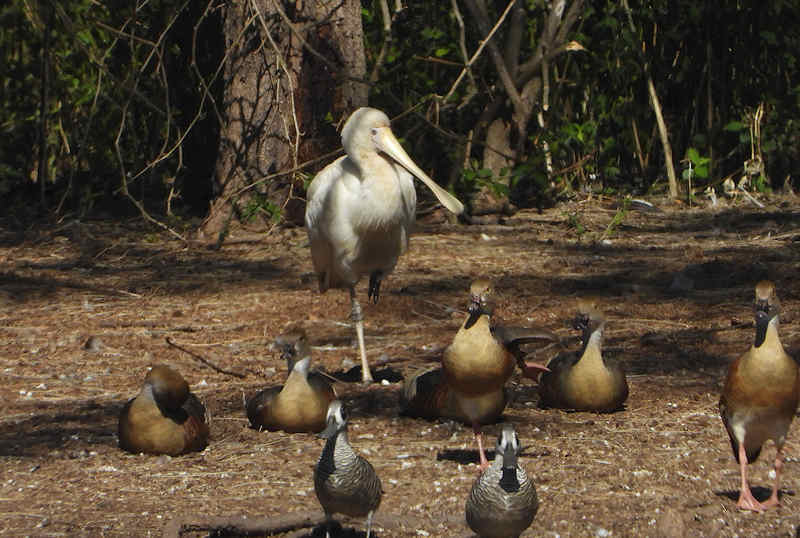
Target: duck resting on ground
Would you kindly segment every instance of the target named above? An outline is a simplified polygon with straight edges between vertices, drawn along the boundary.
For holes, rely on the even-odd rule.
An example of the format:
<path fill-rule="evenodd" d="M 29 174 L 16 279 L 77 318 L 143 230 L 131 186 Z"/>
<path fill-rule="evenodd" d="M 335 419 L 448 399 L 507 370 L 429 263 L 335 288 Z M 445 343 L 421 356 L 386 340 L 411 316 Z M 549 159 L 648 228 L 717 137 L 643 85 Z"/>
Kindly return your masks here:
<path fill-rule="evenodd" d="M 550 371 L 541 375 L 539 384 L 540 406 L 582 411 L 611 412 L 620 409 L 628 398 L 628 387 L 625 372 L 617 362 L 602 356 L 602 342 L 605 325 L 605 318 L 592 302 L 580 301 L 578 307 L 578 314 L 574 321 L 574 327 L 582 332 L 582 349 L 578 352 L 560 354 L 546 364 Z"/>
<path fill-rule="evenodd" d="M 156 365 L 147 373 L 141 391 L 137 396 L 126 403 L 120 414 L 118 426 L 119 447 L 124 450 L 135 453 L 162 454 L 174 456 L 190 452 L 203 450 L 208 444 L 209 430 L 205 420 L 205 408 L 196 396 L 190 392 L 188 384 L 178 372 L 165 365 Z"/>
<path fill-rule="evenodd" d="M 281 357 L 287 361 L 289 375 L 284 385 L 268 388 L 258 392 L 247 401 L 246 406 L 247 415 L 252 427 L 256 429 L 281 430 L 291 433 L 302 432 L 319 432 L 324 428 L 328 406 L 336 397 L 335 391 L 328 381 L 319 373 L 309 373 L 311 357 L 311 352 L 306 333 L 301 329 L 295 329 L 276 338 L 275 347 L 281 351 Z"/>

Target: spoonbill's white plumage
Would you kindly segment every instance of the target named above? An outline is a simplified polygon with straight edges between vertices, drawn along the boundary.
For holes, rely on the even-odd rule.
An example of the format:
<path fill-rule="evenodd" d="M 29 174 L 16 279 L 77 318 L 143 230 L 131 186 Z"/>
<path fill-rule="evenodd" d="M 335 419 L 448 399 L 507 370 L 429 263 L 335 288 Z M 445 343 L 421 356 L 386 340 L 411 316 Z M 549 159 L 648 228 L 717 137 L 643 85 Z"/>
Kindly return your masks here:
<path fill-rule="evenodd" d="M 363 315 L 354 290 L 362 275 L 370 275 L 368 298 L 378 302 L 381 279 L 393 270 L 399 257 L 406 251 L 410 232 L 415 219 L 416 195 L 413 178 L 417 177 L 431 189 L 441 203 L 452 212 L 458 214 L 464 210 L 461 202 L 439 186 L 413 162 L 392 133 L 388 116 L 379 110 L 364 107 L 357 110 L 349 117 L 342 131 L 342 143 L 346 154 L 324 168 L 309 185 L 305 222 L 309 236 L 313 265 L 318 276 L 321 293 L 330 288 L 345 288 L 349 290 L 352 304 L 351 317 L 355 325 L 361 356 L 363 382 L 372 382 L 372 376 L 367 363 L 363 332 Z"/>

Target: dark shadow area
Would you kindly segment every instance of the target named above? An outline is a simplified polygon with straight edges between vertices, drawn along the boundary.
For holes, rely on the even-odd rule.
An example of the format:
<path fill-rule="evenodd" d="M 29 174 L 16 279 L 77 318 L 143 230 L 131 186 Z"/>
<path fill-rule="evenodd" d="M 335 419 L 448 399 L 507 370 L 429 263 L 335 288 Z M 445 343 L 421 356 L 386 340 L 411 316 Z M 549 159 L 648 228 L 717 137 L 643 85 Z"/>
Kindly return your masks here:
<path fill-rule="evenodd" d="M 357 529 L 351 526 L 345 527 L 335 519 L 327 529 L 325 525 L 319 525 L 315 527 L 309 532 L 298 531 L 291 533 L 291 536 L 298 538 L 326 538 L 326 531 L 330 531 L 330 538 L 359 538 L 366 537 L 366 531 Z M 207 538 L 227 538 L 258 537 L 273 536 L 273 534 L 264 534 L 263 532 L 245 533 L 223 528 L 220 528 L 206 534 Z M 374 528 L 369 536 L 379 538 L 380 534 L 375 532 Z"/>
<path fill-rule="evenodd" d="M 751 491 L 756 500 L 763 503 L 765 501 L 771 496 L 771 488 L 760 486 L 751 486 Z M 718 497 L 724 497 L 729 499 L 735 503 L 738 501 L 740 492 L 737 490 L 714 491 L 714 494 Z M 792 490 L 779 489 L 779 500 L 786 495 L 795 496 L 795 492 Z M 734 505 L 731 509 L 737 509 Z"/>
<path fill-rule="evenodd" d="M 36 409 L 27 417 L 13 422 L 9 421 L 0 425 L 0 456 L 25 457 L 36 458 L 44 455 L 72 459 L 86 457 L 88 449 L 99 446 L 117 447 L 116 435 L 118 416 L 125 402 L 123 401 L 99 404 L 90 400 L 75 402 L 59 402 L 36 405 Z"/>
<path fill-rule="evenodd" d="M 463 465 L 472 464 L 478 464 L 480 460 L 477 449 L 445 449 L 438 452 L 436 456 L 437 461 L 449 461 Z M 491 461 L 494 457 L 494 450 L 485 450 L 487 459 Z"/>
<path fill-rule="evenodd" d="M 464 465 L 471 464 L 479 464 L 479 455 L 477 449 L 444 449 L 436 453 L 436 461 L 449 461 Z M 535 458 L 549 454 L 542 452 L 537 452 L 524 446 L 519 455 L 520 458 Z M 484 447 L 485 454 L 487 459 L 490 463 L 496 458 L 496 449 Z M 490 443 L 494 447 L 494 439 Z"/>
<path fill-rule="evenodd" d="M 330 538 L 338 537 L 341 538 L 357 538 L 366 537 L 366 530 L 358 530 L 353 527 L 343 527 L 339 522 L 334 520 L 333 524 L 327 530 L 325 525 L 321 525 L 314 528 L 310 534 L 304 534 L 303 537 L 307 536 L 313 538 L 326 538 L 326 530 L 330 531 Z M 369 535 L 377 537 L 380 535 L 373 530 Z"/>
<path fill-rule="evenodd" d="M 359 384 L 340 392 L 339 397 L 352 418 L 391 417 L 397 416 L 400 406 L 398 390 L 389 390 L 379 384 L 374 383 L 368 387 Z"/>
<path fill-rule="evenodd" d="M 392 367 L 376 368 L 370 367 L 374 381 L 379 384 L 385 380 L 390 383 L 396 383 L 403 380 L 402 372 Z M 347 383 L 362 383 L 362 369 L 360 364 L 345 371 L 341 370 L 332 373 L 331 375 L 340 381 Z"/>

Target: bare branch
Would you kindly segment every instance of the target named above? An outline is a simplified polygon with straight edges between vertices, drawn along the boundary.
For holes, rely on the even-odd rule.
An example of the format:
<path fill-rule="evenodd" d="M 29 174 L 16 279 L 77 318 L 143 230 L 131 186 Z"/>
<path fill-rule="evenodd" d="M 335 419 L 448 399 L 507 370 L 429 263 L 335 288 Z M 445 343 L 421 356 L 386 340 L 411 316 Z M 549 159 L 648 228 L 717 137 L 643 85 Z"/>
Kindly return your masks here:
<path fill-rule="evenodd" d="M 466 46 L 465 27 L 462 14 L 461 13 L 458 6 L 457 0 L 451 0 L 452 11 L 459 27 L 459 49 L 462 57 L 467 75 L 469 79 L 470 86 L 467 92 L 467 98 L 465 98 L 460 106 L 464 106 L 477 91 L 477 85 L 475 81 L 474 76 L 470 68 L 471 66 L 468 53 Z"/>
<path fill-rule="evenodd" d="M 566 43 L 566 39 L 576 19 L 582 12 L 583 0 L 577 0 L 572 3 L 567 11 L 566 16 L 563 15 L 563 0 L 559 0 L 561 9 L 551 8 L 534 54 L 520 67 L 516 82 L 521 85 L 525 84 L 532 78 L 540 73 L 541 68 L 540 63 L 546 58 L 550 60 L 567 51 L 574 50 L 582 50 L 582 47 Z"/>
<path fill-rule="evenodd" d="M 216 365 L 204 357 L 176 343 L 169 337 L 164 337 L 167 344 L 187 354 L 217 372 L 223 374 L 243 379 L 247 377 L 244 373 L 224 369 Z"/>
<path fill-rule="evenodd" d="M 526 24 L 526 13 L 521 1 L 517 1 L 513 6 L 509 23 L 509 29 L 507 33 L 504 55 L 506 65 L 507 65 L 512 77 L 516 78 L 518 70 L 520 52 Z"/>
<path fill-rule="evenodd" d="M 481 42 L 478 48 L 468 62 L 451 87 L 451 88 L 442 100 L 442 102 L 446 102 L 451 96 L 471 66 L 476 60 L 487 45 L 497 54 L 499 54 L 497 47 L 491 41 L 492 36 L 499 28 L 516 1 L 512 0 L 510 2 L 494 26 L 489 30 L 488 25 L 488 21 L 484 21 L 485 24 L 479 24 L 479 27 L 486 26 L 486 36 Z M 511 86 L 513 95 L 519 98 L 504 64 L 501 57 L 499 67 L 495 58 L 495 62 L 498 73 L 502 70 Z M 467 0 L 467 4 L 474 16 L 478 8 L 473 0 Z M 513 98 L 510 91 L 509 96 Z"/>
<path fill-rule="evenodd" d="M 378 79 L 378 74 L 382 66 L 392 41 L 392 33 L 391 29 L 392 17 L 391 17 L 388 5 L 387 0 L 379 0 L 383 22 L 383 42 L 371 74 L 369 78 L 370 82 L 376 82 Z"/>

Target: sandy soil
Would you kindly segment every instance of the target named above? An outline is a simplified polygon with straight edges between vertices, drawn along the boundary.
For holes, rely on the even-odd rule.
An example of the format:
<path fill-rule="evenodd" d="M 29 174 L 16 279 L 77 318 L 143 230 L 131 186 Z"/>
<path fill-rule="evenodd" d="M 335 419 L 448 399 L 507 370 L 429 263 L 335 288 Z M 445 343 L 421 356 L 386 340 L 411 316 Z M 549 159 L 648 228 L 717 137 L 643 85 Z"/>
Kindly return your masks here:
<path fill-rule="evenodd" d="M 728 362 L 752 342 L 752 288 L 764 276 L 776 281 L 783 304 L 781 335 L 789 350 L 798 342 L 800 294 L 796 278 L 800 253 L 800 203 L 774 197 L 763 210 L 744 204 L 719 209 L 665 208 L 662 212 L 616 211 L 608 201 L 593 199 L 563 205 L 542 214 L 523 212 L 496 226 L 421 225 L 408 253 L 385 283 L 380 304 L 365 306 L 368 353 L 383 384 L 337 383 L 338 392 L 351 410 L 351 441 L 377 468 L 386 491 L 374 528 L 376 536 L 468 536 L 463 507 L 477 468 L 472 432 L 462 425 L 400 417 L 399 396 L 403 376 L 437 361 L 463 319 L 469 281 L 479 275 L 493 278 L 501 295 L 497 311 L 507 323 L 546 326 L 576 346 L 569 324 L 577 297 L 594 296 L 608 316 L 605 351 L 623 361 L 632 391 L 625 410 L 607 415 L 538 409 L 536 386 L 515 374 L 510 384 L 514 399 L 503 419 L 514 423 L 525 449 L 520 462 L 534 478 L 542 506 L 527 536 L 797 536 L 800 528 L 800 434 L 796 420 L 787 443 L 781 507 L 760 515 L 737 511 L 738 473 L 716 406 Z M 348 323 L 349 301 L 346 292 L 317 293 L 303 229 L 277 230 L 266 236 L 238 229 L 218 252 L 184 245 L 132 223 L 74 222 L 52 229 L 0 233 L 0 535 L 143 536 L 173 534 L 210 535 L 197 528 L 231 523 L 277 521 L 297 516 L 320 517 L 311 472 L 324 442 L 309 434 L 259 433 L 247 427 L 242 397 L 285 379 L 284 364 L 267 344 L 289 325 L 300 324 L 310 333 L 317 365 L 339 378 L 357 357 Z M 117 448 L 116 423 L 122 404 L 137 392 L 148 366 L 164 362 L 180 370 L 211 414 L 211 444 L 203 453 L 173 458 L 125 454 Z M 757 496 L 767 496 L 774 450 L 770 445 L 751 469 Z M 363 521 L 343 520 L 343 534 L 363 536 Z M 485 428 L 491 445 L 500 428 L 494 425 Z M 310 536 L 311 528 L 287 531 L 290 536 Z M 365 282 L 358 291 L 366 300 Z"/>

